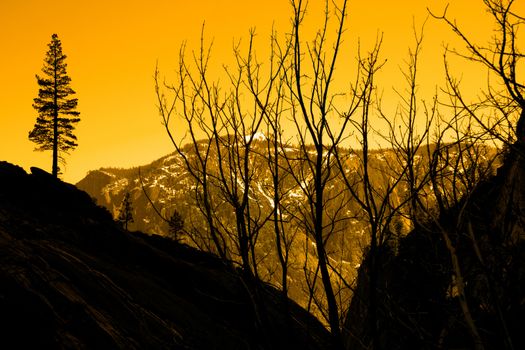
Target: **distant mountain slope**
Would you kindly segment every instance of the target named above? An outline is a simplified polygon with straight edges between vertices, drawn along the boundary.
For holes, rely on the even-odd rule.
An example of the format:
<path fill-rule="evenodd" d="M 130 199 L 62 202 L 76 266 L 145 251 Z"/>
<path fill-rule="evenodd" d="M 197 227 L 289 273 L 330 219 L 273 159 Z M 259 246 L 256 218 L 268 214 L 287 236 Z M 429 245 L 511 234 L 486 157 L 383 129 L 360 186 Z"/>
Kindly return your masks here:
<path fill-rule="evenodd" d="M 290 301 L 285 308 L 278 291 L 257 282 L 242 280 L 235 271 L 209 255 L 160 237 L 124 232 L 115 225 L 110 214 L 104 209 L 93 204 L 89 196 L 73 186 L 56 180 L 41 170 L 33 169 L 30 176 L 21 169 L 2 161 L 0 166 L 0 310 L 1 348 L 43 348 L 199 349 L 277 349 L 282 348 L 323 349 L 327 347 L 328 333 L 317 320 Z M 257 308 L 253 302 L 253 290 L 257 290 Z M 290 310 L 289 318 L 283 310 Z M 101 184 L 108 180 L 101 177 Z"/>
<path fill-rule="evenodd" d="M 164 218 L 168 218 L 176 210 L 189 219 L 200 217 L 195 198 L 195 182 L 188 172 L 181 156 L 176 153 L 172 153 L 143 166 L 125 169 L 115 168 L 103 168 L 91 171 L 75 185 L 85 191 L 101 205 L 107 208 L 113 216 L 117 217 L 124 195 L 129 192 L 133 203 L 134 222 L 130 228 L 145 232 L 163 235 L 168 234 L 168 224 L 158 215 L 157 210 Z M 255 142 L 252 149 L 253 167 L 257 169 L 252 180 L 253 193 L 250 193 L 250 199 L 259 206 L 270 208 L 272 204 L 271 191 L 271 175 L 266 164 L 268 141 L 261 132 L 255 135 Z M 391 171 L 400 161 L 391 149 L 369 151 L 370 177 L 379 185 L 384 179 L 386 170 Z M 297 184 L 288 184 L 289 191 L 283 200 L 288 203 L 305 201 L 306 198 Z M 359 151 L 350 151 L 350 156 L 346 162 L 347 172 L 356 172 L 361 162 Z M 427 161 L 425 151 L 421 150 L 414 158 L 414 162 L 419 163 L 415 168 L 423 167 L 420 171 L 427 171 L 424 167 Z M 363 225 L 357 220 L 349 220 L 345 231 L 358 232 L 363 231 Z M 487 146 L 480 158 L 485 161 L 494 156 L 496 150 Z M 211 156 L 207 166 L 214 171 L 218 169 L 217 159 Z M 185 153 L 190 159 L 195 152 L 189 144 L 183 148 Z M 300 150 L 288 145 L 282 149 L 292 155 Z M 350 201 L 347 208 L 353 213 L 359 211 L 358 206 Z M 449 157 L 454 160 L 457 156 L 457 150 L 451 146 Z M 335 183 L 336 190 L 343 190 L 345 186 L 341 183 Z M 403 197 L 403 185 L 394 191 Z M 430 145 L 430 152 L 435 147 Z"/>
<path fill-rule="evenodd" d="M 167 235 L 168 225 L 157 213 L 168 219 L 175 209 L 183 216 L 187 232 L 205 231 L 206 221 L 196 203 L 195 181 L 188 172 L 181 156 L 177 154 L 170 154 L 140 168 L 122 169 L 106 168 L 90 171 L 86 177 L 77 183 L 77 187 L 86 191 L 101 205 L 105 207 L 116 217 L 125 194 L 130 193 L 132 201 L 134 222 L 129 227 L 146 232 Z M 291 219 L 286 225 L 287 232 L 293 232 L 293 241 L 290 245 L 289 268 L 287 272 L 288 284 L 288 295 L 301 306 L 314 312 L 317 307 L 310 299 L 310 290 L 305 278 L 305 270 L 312 276 L 317 273 L 317 255 L 315 249 L 315 244 L 303 229 L 294 227 Z M 333 234 L 333 238 L 330 242 L 331 262 L 341 267 L 340 272 L 351 282 L 355 276 L 355 268 L 360 261 L 364 235 L 364 224 L 355 219 L 348 221 L 344 228 Z M 251 160 L 255 170 L 249 195 L 250 205 L 262 212 L 262 218 L 271 213 L 273 206 L 271 191 L 271 177 L 264 156 L 267 152 L 267 143 L 262 134 L 258 134 Z M 267 224 L 262 229 L 257 239 L 258 271 L 260 278 L 278 288 L 282 285 L 274 233 L 271 225 Z M 300 188 L 289 179 L 290 184 L 283 201 L 292 208 L 305 203 L 306 197 Z M 231 208 L 227 203 L 219 204 L 217 200 L 215 209 L 223 224 L 235 232 L 235 223 L 233 215 L 227 215 Z M 210 156 L 209 165 L 214 171 L 218 171 L 217 157 Z M 183 148 L 188 156 L 192 157 L 195 151 L 190 147 Z M 212 187 L 216 198 L 221 198 L 220 188 Z M 378 154 L 375 160 L 386 164 L 383 154 Z M 289 146 L 286 151 L 291 153 L 299 151 Z M 193 244 L 192 240 L 184 236 L 184 243 Z M 323 315 L 316 313 L 321 320 Z M 308 256 L 304 253 L 308 248 Z M 348 212 L 353 208 L 347 207 Z M 346 291 L 346 298 L 350 294 Z"/>
<path fill-rule="evenodd" d="M 134 223 L 129 227 L 146 232 L 167 235 L 168 225 L 157 213 L 168 219 L 176 209 L 185 220 L 186 230 L 195 236 L 206 235 L 206 222 L 196 203 L 196 183 L 188 172 L 182 157 L 175 152 L 139 168 L 122 169 L 106 168 L 92 171 L 76 185 L 87 192 L 101 205 L 105 207 L 116 217 L 125 194 L 130 193 L 133 204 Z M 287 271 L 289 295 L 297 303 L 313 312 L 322 320 L 324 315 L 314 309 L 319 305 L 311 302 L 308 278 L 316 279 L 317 270 L 317 257 L 315 244 L 306 232 L 299 211 L 309 205 L 303 189 L 312 185 L 306 177 L 299 184 L 289 176 L 282 192 L 284 211 L 296 215 L 295 219 L 286 221 L 284 230 L 294 237 L 290 247 L 289 267 Z M 339 200 L 330 201 L 324 212 L 338 213 L 341 219 L 339 228 L 333 232 L 327 243 L 331 264 L 336 267 L 348 283 L 355 281 L 362 258 L 362 253 L 369 243 L 369 222 L 356 201 L 351 198 L 338 208 Z M 250 157 L 250 164 L 254 170 L 249 191 L 250 206 L 260 211 L 264 217 L 272 212 L 273 206 L 271 173 L 267 164 L 269 139 L 257 133 Z M 279 259 L 276 252 L 275 235 L 270 224 L 265 224 L 258 235 L 255 250 L 259 259 L 258 268 L 260 278 L 279 288 L 282 284 Z M 369 151 L 370 178 L 379 189 L 390 180 L 389 175 L 398 171 L 401 163 L 394 151 L 389 149 Z M 232 232 L 236 232 L 232 206 L 220 199 L 224 197 L 220 186 L 214 185 L 210 190 L 215 198 L 214 211 L 221 223 Z M 362 155 L 358 150 L 340 150 L 347 153 L 344 172 L 357 183 L 362 180 Z M 415 168 L 423 172 L 428 171 L 429 154 L 436 148 L 434 144 L 414 156 Z M 301 168 L 301 151 L 291 144 L 281 149 L 293 160 L 285 166 L 297 169 Z M 340 176 L 334 176 L 327 188 L 327 193 L 336 198 L 338 193 L 347 192 Z M 396 218 L 396 234 L 404 235 L 411 229 L 410 222 L 406 223 L 402 214 Z M 401 203 L 406 196 L 404 184 L 400 184 L 392 194 L 390 200 Z M 458 147 L 451 146 L 446 149 L 448 160 L 452 163 L 458 159 Z M 211 155 L 208 162 L 209 171 L 218 173 L 218 157 Z M 342 305 L 353 296 L 351 289 L 341 285 Z M 497 151 L 488 147 L 479 156 L 486 161 L 494 156 Z M 195 150 L 189 144 L 182 148 L 185 156 L 190 158 L 195 157 Z M 428 200 L 432 200 L 431 186 L 427 186 Z M 187 236 L 182 238 L 189 244 L 195 243 Z M 306 148 L 305 153 L 310 154 L 313 150 Z M 333 166 L 334 175 L 339 170 Z M 324 299 L 321 294 L 318 299 Z"/>
<path fill-rule="evenodd" d="M 133 211 L 134 223 L 130 225 L 132 229 L 150 233 L 166 234 L 168 230 L 167 224 L 160 218 L 144 193 L 144 189 L 152 201 L 164 217 L 168 217 L 176 208 L 186 214 L 185 209 L 190 205 L 191 198 L 187 190 L 191 187 L 190 181 L 180 158 L 172 154 L 139 168 L 134 168 L 126 169 L 106 168 L 90 171 L 85 177 L 75 185 L 85 191 L 101 205 L 107 208 L 113 216 L 117 217 L 123 199 L 126 193 L 130 192 L 133 205 Z"/>

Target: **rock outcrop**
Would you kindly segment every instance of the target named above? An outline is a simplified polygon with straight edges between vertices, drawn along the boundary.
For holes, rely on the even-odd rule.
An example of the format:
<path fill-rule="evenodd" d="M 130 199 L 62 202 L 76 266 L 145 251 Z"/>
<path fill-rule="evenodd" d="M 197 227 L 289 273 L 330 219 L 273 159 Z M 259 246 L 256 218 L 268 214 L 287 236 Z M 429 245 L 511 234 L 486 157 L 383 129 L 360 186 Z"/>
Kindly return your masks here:
<path fill-rule="evenodd" d="M 496 175 L 479 184 L 468 198 L 464 198 L 454 207 L 440 214 L 439 222 L 417 228 L 401 240 L 397 253 L 385 245 L 378 252 L 376 258 L 380 273 L 377 283 L 377 301 L 378 305 L 376 346 L 382 349 L 460 349 L 474 348 L 478 336 L 478 346 L 493 349 L 525 349 L 525 336 L 523 329 L 525 318 L 525 147 L 518 143 L 513 145 Z M 345 325 L 347 349 L 366 349 L 372 342 L 371 325 L 369 310 L 370 295 L 368 266 L 369 255 L 361 265 L 357 285 Z M 453 255 L 457 258 L 463 281 L 464 294 L 459 293 L 457 282 L 457 270 L 454 266 Z M 445 242 L 444 233 L 448 236 L 454 248 L 452 252 Z M 470 315 L 465 317 L 465 304 Z"/>

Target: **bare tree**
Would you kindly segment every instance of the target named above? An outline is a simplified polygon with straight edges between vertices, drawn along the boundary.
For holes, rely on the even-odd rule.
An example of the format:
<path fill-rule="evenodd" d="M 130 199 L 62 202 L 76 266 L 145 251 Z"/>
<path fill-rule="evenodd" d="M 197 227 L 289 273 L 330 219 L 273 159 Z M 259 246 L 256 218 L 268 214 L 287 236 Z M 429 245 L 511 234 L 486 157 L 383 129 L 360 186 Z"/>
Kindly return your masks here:
<path fill-rule="evenodd" d="M 285 216 L 286 206 L 284 199 L 291 189 L 286 184 L 290 173 L 284 160 L 287 156 L 287 150 L 289 143 L 284 141 L 282 122 L 287 97 L 286 92 L 285 76 L 290 67 L 285 65 L 291 49 L 289 41 L 282 48 L 277 39 L 277 33 L 272 33 L 271 47 L 270 72 L 275 72 L 266 87 L 262 92 L 254 79 L 249 79 L 249 89 L 255 101 L 261 110 L 261 114 L 265 117 L 266 133 L 268 137 L 265 157 L 267 161 L 268 169 L 271 175 L 271 190 L 273 230 L 275 237 L 276 252 L 281 269 L 281 288 L 286 305 L 288 296 L 288 273 L 290 254 L 294 236 L 288 231 L 290 227 L 285 226 Z"/>
<path fill-rule="evenodd" d="M 270 67 L 264 78 L 262 66 L 257 60 L 253 48 L 255 32 L 251 31 L 249 39 L 247 53 L 242 55 L 240 45 L 233 48 L 237 64 L 233 69 L 225 67 L 225 73 L 228 78 L 225 91 L 218 83 L 210 83 L 208 76 L 208 63 L 211 51 L 204 49 L 202 41 L 200 52 L 194 56 L 195 72 L 185 61 L 183 50 L 179 67 L 179 80 L 176 86 L 169 86 L 174 100 L 169 105 L 161 93 L 157 75 L 157 93 L 164 124 L 169 133 L 169 122 L 172 115 L 178 113 L 186 123 L 193 147 L 191 156 L 185 153 L 181 144 L 171 138 L 200 190 L 203 212 L 208 223 L 210 234 L 219 252 L 232 250 L 238 257 L 245 273 L 258 275 L 257 269 L 258 261 L 256 250 L 257 241 L 263 225 L 269 220 L 270 215 L 262 210 L 260 205 L 253 203 L 253 194 L 258 192 L 252 183 L 255 176 L 261 177 L 260 172 L 266 163 L 255 150 L 262 141 L 262 125 L 283 106 L 279 96 L 283 95 L 277 90 L 277 102 L 273 103 L 274 86 L 282 74 L 283 60 L 286 56 L 286 52 L 279 56 L 273 52 L 270 57 Z M 232 209 L 233 215 L 228 219 L 228 208 Z M 199 142 L 198 133 L 205 139 Z M 233 221 L 233 225 L 228 225 L 227 220 Z M 249 103 L 250 95 L 253 103 Z M 272 37 L 272 46 L 275 41 Z"/>
<path fill-rule="evenodd" d="M 206 125 L 204 117 L 205 110 L 203 105 L 197 107 L 196 103 L 203 99 L 203 93 L 211 93 L 210 89 L 205 80 L 194 80 L 190 74 L 189 68 L 184 59 L 184 45 L 180 51 L 180 56 L 177 74 L 177 81 L 170 85 L 161 82 L 158 67 L 155 71 L 155 89 L 158 100 L 158 106 L 162 121 L 168 135 L 177 152 L 182 158 L 190 175 L 195 182 L 195 189 L 196 203 L 206 220 L 208 227 L 207 234 L 211 239 L 213 246 L 208 246 L 210 251 L 215 252 L 225 261 L 231 261 L 226 239 L 219 229 L 215 213 L 215 209 L 212 197 L 209 170 L 212 154 L 213 134 Z M 191 142 L 187 153 L 183 146 L 183 141 L 176 141 L 171 130 L 171 123 L 175 114 L 178 114 L 187 126 L 187 134 Z M 210 51 L 206 51 L 201 40 L 201 49 L 198 56 L 195 56 L 195 62 L 198 68 L 198 72 L 205 72 L 209 61 Z M 173 97 L 168 98 L 162 88 L 171 92 Z M 198 132 L 202 132 L 202 137 Z"/>
<path fill-rule="evenodd" d="M 495 21 L 496 29 L 492 42 L 487 45 L 481 45 L 474 43 L 455 21 L 448 17 L 446 9 L 442 15 L 432 15 L 442 21 L 459 37 L 465 46 L 464 50 L 447 50 L 445 61 L 447 84 L 447 91 L 455 117 L 449 125 L 456 135 L 458 155 L 456 165 L 451 167 L 454 181 L 461 185 L 454 187 L 454 203 L 461 203 L 456 225 L 457 229 L 467 229 L 473 249 L 488 283 L 490 292 L 503 334 L 506 348 L 512 349 L 513 346 L 501 305 L 503 303 L 497 289 L 497 279 L 488 270 L 483 254 L 491 254 L 486 248 L 484 253 L 480 247 L 479 238 L 474 233 L 469 211 L 472 206 L 470 202 L 471 195 L 483 179 L 490 175 L 491 165 L 495 160 L 495 156 L 489 161 L 482 162 L 477 158 L 488 153 L 481 150 L 483 143 L 491 142 L 497 146 L 503 144 L 513 157 L 522 158 L 525 135 L 525 103 L 524 94 L 525 86 L 520 80 L 519 70 L 523 65 L 524 55 L 520 52 L 517 35 L 520 27 L 524 22 L 525 18 L 516 12 L 517 6 L 515 0 L 484 0 L 483 4 Z M 479 101 L 469 102 L 463 95 L 460 83 L 452 74 L 447 58 L 448 51 L 469 61 L 479 64 L 487 69 L 487 85 Z M 462 311 L 475 345 L 479 350 L 485 346 L 477 328 L 476 321 L 471 315 L 467 299 L 466 284 L 461 278 L 461 268 L 450 239 L 444 235 L 451 257 Z M 503 207 L 496 209 L 503 212 L 515 212 L 520 205 L 512 200 Z M 440 207 L 446 206 L 447 198 L 442 190 L 435 195 Z M 458 188 L 462 190 L 460 202 L 456 199 Z M 434 176 L 432 181 L 436 183 L 438 176 Z"/>
<path fill-rule="evenodd" d="M 330 187 L 334 184 L 339 176 L 336 165 L 338 150 L 348 135 L 352 119 L 359 108 L 367 109 L 369 101 L 363 92 L 355 90 L 350 92 L 350 101 L 344 110 L 338 110 L 333 100 L 339 95 L 332 88 L 337 61 L 340 52 L 347 13 L 347 1 L 342 1 L 340 5 L 325 3 L 325 13 L 323 25 L 311 43 L 304 43 L 302 33 L 302 24 L 306 15 L 306 3 L 302 1 L 293 1 L 294 12 L 292 36 L 292 68 L 287 78 L 291 94 L 290 101 L 291 114 L 298 136 L 299 157 L 302 164 L 292 175 L 300 187 L 306 200 L 298 217 L 304 224 L 304 229 L 314 241 L 318 262 L 318 269 L 326 303 L 326 316 L 336 347 L 342 347 L 341 324 L 341 310 L 337 300 L 330 269 L 330 258 L 327 247 L 330 237 L 339 230 L 342 222 L 349 218 L 343 210 L 350 199 L 345 191 L 330 191 Z M 371 79 L 377 68 L 377 61 L 373 60 L 370 71 L 364 71 L 365 86 L 363 91 L 368 91 Z M 335 38 L 330 42 L 331 22 L 335 17 Z M 379 45 L 372 50 L 371 57 L 377 57 Z M 313 292 L 316 284 L 311 282 L 309 289 Z M 359 59 L 360 73 L 363 67 L 363 61 Z M 313 277 L 317 280 L 317 271 Z M 355 79 L 359 82 L 360 76 Z M 316 297 L 311 295 L 315 302 Z"/>
<path fill-rule="evenodd" d="M 467 60 L 481 65 L 487 69 L 487 86 L 483 95 L 483 99 L 477 102 L 470 103 L 464 99 L 459 83 L 447 68 L 447 80 L 452 94 L 454 94 L 463 108 L 482 130 L 498 140 L 510 145 L 516 139 L 522 143 L 525 138 L 525 100 L 524 95 L 525 85 L 519 81 L 519 68 L 523 63 L 524 55 L 520 52 L 517 39 L 517 34 L 525 19 L 515 11 L 515 0 L 483 0 L 483 4 L 493 18 L 496 24 L 496 34 L 489 45 L 480 45 L 471 41 L 456 22 L 448 17 L 446 9 L 442 15 L 431 14 L 436 18 L 446 23 L 449 27 L 462 41 L 465 46 L 465 50 L 449 50 L 454 54 Z"/>

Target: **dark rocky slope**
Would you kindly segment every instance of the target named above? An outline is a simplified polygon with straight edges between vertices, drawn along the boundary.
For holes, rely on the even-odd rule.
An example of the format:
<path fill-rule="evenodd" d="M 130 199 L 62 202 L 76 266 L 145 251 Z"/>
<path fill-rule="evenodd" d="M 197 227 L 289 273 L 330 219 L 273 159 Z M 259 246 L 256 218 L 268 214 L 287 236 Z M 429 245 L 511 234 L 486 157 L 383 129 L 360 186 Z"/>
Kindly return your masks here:
<path fill-rule="evenodd" d="M 277 291 L 258 282 L 243 280 L 236 271 L 209 255 L 160 237 L 122 231 L 113 221 L 110 214 L 104 209 L 95 205 L 87 194 L 70 185 L 54 179 L 41 170 L 33 169 L 31 176 L 20 168 L 4 162 L 0 164 L 0 310 L 1 348 L 61 348 L 236 349 L 275 349 L 284 348 L 321 349 L 327 347 L 328 333 L 315 319 L 291 302 L 284 303 Z"/>
<path fill-rule="evenodd" d="M 376 346 L 381 349 L 525 349 L 525 343 L 525 201 L 525 145 L 517 142 L 507 156 L 496 175 L 478 184 L 469 197 L 464 198 L 453 207 L 441 212 L 438 222 L 430 223 L 417 228 L 400 241 L 399 248 L 396 252 L 388 246 L 381 247 L 376 256 L 379 271 L 377 294 L 378 304 Z M 345 328 L 347 339 L 347 349 L 366 349 L 372 344 L 369 267 L 371 256 L 367 255 L 361 266 L 356 291 L 349 310 Z M 456 270 L 453 265 L 451 250 L 447 247 L 443 232 L 449 237 L 453 245 L 464 283 L 464 304 L 460 303 L 460 295 L 455 280 Z M 462 305 L 468 305 L 472 324 L 468 324 Z M 473 327 L 477 330 L 479 343 L 474 340 Z"/>

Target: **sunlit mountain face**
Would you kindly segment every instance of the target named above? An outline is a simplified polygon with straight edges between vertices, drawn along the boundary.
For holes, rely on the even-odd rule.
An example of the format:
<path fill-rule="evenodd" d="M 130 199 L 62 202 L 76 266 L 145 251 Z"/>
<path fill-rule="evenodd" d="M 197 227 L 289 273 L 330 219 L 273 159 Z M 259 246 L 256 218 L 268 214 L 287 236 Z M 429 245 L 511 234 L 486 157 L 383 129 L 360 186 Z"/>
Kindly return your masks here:
<path fill-rule="evenodd" d="M 92 171 L 76 185 L 86 191 L 100 205 L 106 207 L 117 219 L 125 195 L 129 193 L 132 200 L 134 222 L 130 224 L 130 229 L 162 236 L 170 236 L 168 220 L 174 212 L 180 213 L 184 220 L 184 232 L 176 239 L 205 251 L 213 252 L 203 210 L 197 203 L 198 185 L 188 171 L 181 154 L 173 153 L 144 166 L 127 169 L 105 168 Z M 303 220 L 309 220 L 300 213 L 309 202 L 304 190 L 313 184 L 311 177 L 298 184 L 289 176 L 285 177 L 281 210 L 285 213 L 283 231 L 291 232 L 288 276 L 290 297 L 304 307 L 313 311 L 319 318 L 323 318 L 316 306 L 308 303 L 311 296 L 307 281 L 315 275 L 318 265 L 315 239 L 305 231 Z M 347 284 L 354 283 L 365 252 L 369 244 L 370 224 L 357 203 L 343 199 L 329 202 L 326 212 L 339 212 L 340 225 L 327 241 L 330 261 Z M 251 155 L 250 163 L 255 170 L 248 192 L 250 204 L 259 210 L 262 217 L 269 217 L 274 209 L 271 174 L 267 164 L 268 146 L 272 140 L 259 131 L 256 136 Z M 255 256 L 260 259 L 257 267 L 260 278 L 277 287 L 282 287 L 282 276 L 279 272 L 280 266 L 275 246 L 276 239 L 272 220 L 268 220 L 262 227 L 256 243 Z M 404 165 L 397 162 L 394 151 L 386 149 L 372 152 L 369 159 L 373 182 L 379 186 L 389 183 L 388 174 L 395 174 Z M 217 182 L 212 191 L 216 201 L 214 209 L 220 223 L 233 233 L 237 228 L 231 204 L 221 199 L 221 187 Z M 408 208 L 402 208 L 401 214 L 397 215 L 392 223 L 392 234 L 388 243 L 396 251 L 400 240 L 414 228 L 402 213 Z M 361 174 L 362 154 L 346 149 L 345 173 L 357 182 Z M 305 166 L 296 156 L 302 152 L 295 145 L 282 146 L 282 152 L 286 152 L 290 159 L 297 159 L 296 164 L 289 163 L 290 171 L 299 171 L 297 167 Z M 493 162 L 496 152 L 494 148 L 486 147 L 480 159 L 495 170 L 501 162 Z M 422 150 L 414 159 L 419 163 L 415 168 L 424 173 L 428 170 L 429 154 Z M 343 180 L 335 176 L 327 185 L 331 194 L 337 194 L 345 191 Z M 458 148 L 452 147 L 448 152 L 447 164 L 441 165 L 450 168 L 459 162 Z M 403 185 L 396 189 L 392 199 L 401 202 L 407 195 L 408 187 Z M 424 189 L 429 206 L 436 206 L 431 182 Z M 209 167 L 210 177 L 219 172 L 218 158 L 212 155 Z M 344 303 L 349 303 L 353 294 L 352 290 L 341 285 L 341 297 Z M 191 160 L 195 155 L 195 148 L 188 144 L 182 153 Z M 233 239 L 229 244 L 234 258 L 240 261 L 235 255 L 236 243 Z M 448 183 L 449 188 L 455 185 L 458 191 L 462 190 L 458 184 Z M 313 147 L 309 152 L 314 155 Z"/>

